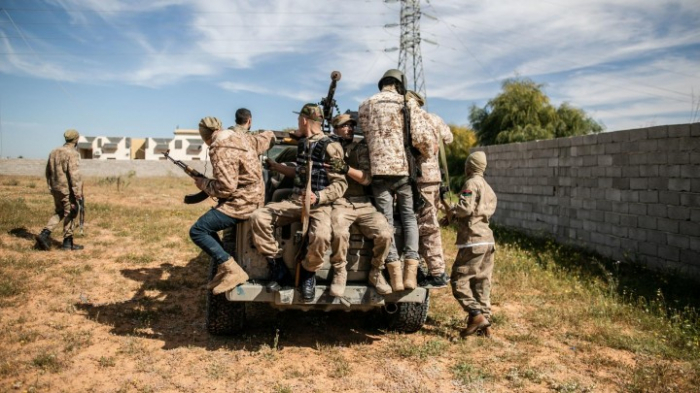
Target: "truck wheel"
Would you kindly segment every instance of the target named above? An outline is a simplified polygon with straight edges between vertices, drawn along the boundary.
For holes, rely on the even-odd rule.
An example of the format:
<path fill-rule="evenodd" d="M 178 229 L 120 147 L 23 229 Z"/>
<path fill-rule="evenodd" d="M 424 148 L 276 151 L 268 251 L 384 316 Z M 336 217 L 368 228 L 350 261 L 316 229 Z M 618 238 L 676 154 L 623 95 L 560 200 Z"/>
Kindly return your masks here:
<path fill-rule="evenodd" d="M 239 302 L 232 302 L 227 300 L 225 294 L 213 295 L 212 291 L 207 289 L 206 308 L 206 327 L 208 332 L 213 335 L 229 335 L 237 332 L 243 329 L 245 322 L 245 303 Z M 210 263 L 210 273 L 209 280 L 214 277 L 216 265 L 215 267 L 213 259 Z"/>
<path fill-rule="evenodd" d="M 427 318 L 430 300 L 430 293 L 428 290 L 425 300 L 421 303 L 388 303 L 382 308 L 382 312 L 387 328 L 394 331 L 406 333 L 414 333 L 421 329 Z"/>

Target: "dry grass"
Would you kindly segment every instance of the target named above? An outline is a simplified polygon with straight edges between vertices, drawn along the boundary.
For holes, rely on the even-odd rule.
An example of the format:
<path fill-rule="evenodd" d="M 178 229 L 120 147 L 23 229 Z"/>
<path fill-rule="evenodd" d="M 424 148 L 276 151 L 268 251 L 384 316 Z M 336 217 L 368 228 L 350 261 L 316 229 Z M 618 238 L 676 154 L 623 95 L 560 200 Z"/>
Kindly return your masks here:
<path fill-rule="evenodd" d="M 184 206 L 180 197 L 195 190 L 189 179 L 142 179 L 133 177 L 86 180 L 87 220 L 84 237 L 76 237 L 76 242 L 87 246 L 83 252 L 34 251 L 34 238 L 51 214 L 51 200 L 40 178 L 0 176 L 0 391 L 73 392 L 164 392 L 237 391 L 300 392 L 353 391 L 357 392 L 512 391 L 553 392 L 618 391 L 645 392 L 696 391 L 700 383 L 700 331 L 697 315 L 699 294 L 693 283 L 620 264 L 542 239 L 534 239 L 499 229 L 493 292 L 494 314 L 494 339 L 455 339 L 465 316 L 447 289 L 433 291 L 429 318 L 423 330 L 411 336 L 382 331 L 372 321 L 374 313 L 277 312 L 264 307 L 257 309 L 248 329 L 236 337 L 211 337 L 205 332 L 204 321 L 207 259 L 188 238 L 188 228 L 210 205 Z M 455 260 L 454 229 L 443 229 L 448 266 Z"/>

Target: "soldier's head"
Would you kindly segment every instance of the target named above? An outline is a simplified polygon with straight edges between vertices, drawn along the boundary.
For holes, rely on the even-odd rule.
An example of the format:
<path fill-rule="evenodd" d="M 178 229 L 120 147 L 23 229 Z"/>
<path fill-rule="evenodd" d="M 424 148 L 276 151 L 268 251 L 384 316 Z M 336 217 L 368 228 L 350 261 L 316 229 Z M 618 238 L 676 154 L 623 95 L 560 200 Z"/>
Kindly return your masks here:
<path fill-rule="evenodd" d="M 73 129 L 69 129 L 64 132 L 64 138 L 66 143 L 73 143 L 77 145 L 78 140 L 79 138 L 79 134 L 77 130 Z"/>
<path fill-rule="evenodd" d="M 340 114 L 332 119 L 331 123 L 334 129 L 334 133 L 343 139 L 347 141 L 352 141 L 354 134 L 354 130 L 356 125 L 356 121 L 348 114 Z"/>
<path fill-rule="evenodd" d="M 298 126 L 302 136 L 308 137 L 322 132 L 323 112 L 319 105 L 312 103 L 306 103 L 299 112 L 293 112 L 298 114 Z"/>
<path fill-rule="evenodd" d="M 389 86 L 393 86 L 399 94 L 405 94 L 405 76 L 400 70 L 396 69 L 391 69 L 386 71 L 378 83 L 379 91 L 383 90 L 384 87 Z"/>
<path fill-rule="evenodd" d="M 208 145 L 210 145 L 212 141 L 212 136 L 214 132 L 220 130 L 222 127 L 222 123 L 218 118 L 214 117 L 205 117 L 200 120 L 199 125 L 199 132 L 204 142 Z"/>
<path fill-rule="evenodd" d="M 487 161 L 485 153 L 482 151 L 477 151 L 470 154 L 467 159 L 465 163 L 465 172 L 468 176 L 474 174 L 483 174 L 487 166 Z"/>
<path fill-rule="evenodd" d="M 249 109 L 243 108 L 239 108 L 235 113 L 235 120 L 236 124 L 242 126 L 247 129 L 250 130 L 252 123 L 252 115 Z"/>
<path fill-rule="evenodd" d="M 425 105 L 425 101 L 422 95 L 412 90 L 408 90 L 406 93 L 406 100 L 415 100 L 420 107 L 422 107 Z"/>

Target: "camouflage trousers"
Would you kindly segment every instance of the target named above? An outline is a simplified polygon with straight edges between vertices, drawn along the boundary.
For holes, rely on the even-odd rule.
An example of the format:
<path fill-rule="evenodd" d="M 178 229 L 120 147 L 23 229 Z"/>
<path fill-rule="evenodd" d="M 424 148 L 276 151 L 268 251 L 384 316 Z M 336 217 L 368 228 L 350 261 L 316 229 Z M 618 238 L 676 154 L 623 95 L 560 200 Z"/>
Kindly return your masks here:
<path fill-rule="evenodd" d="M 491 312 L 490 294 L 495 250 L 494 245 L 481 245 L 472 247 L 462 248 L 459 251 L 452 269 L 451 280 L 452 291 L 453 295 L 465 311 L 476 310 L 481 311 L 486 318 L 490 320 Z"/>
<path fill-rule="evenodd" d="M 419 255 L 425 260 L 431 275 L 439 275 L 445 272 L 445 266 L 440 228 L 438 220 L 439 189 L 440 185 L 433 183 L 419 184 L 419 189 L 426 203 L 423 208 L 417 212 L 417 219 L 419 234 Z"/>
<path fill-rule="evenodd" d="M 278 257 L 280 251 L 278 243 L 274 235 L 274 228 L 300 221 L 302 210 L 301 203 L 297 201 L 288 200 L 280 202 L 271 203 L 254 211 L 250 218 L 253 241 L 258 251 L 265 257 Z M 302 264 L 307 271 L 315 272 L 322 267 L 324 256 L 330 245 L 331 239 L 331 230 L 330 221 L 331 205 L 314 207 L 310 211 L 310 216 L 308 234 L 308 245 L 307 254 Z"/>
<path fill-rule="evenodd" d="M 347 263 L 347 253 L 350 242 L 350 226 L 355 223 L 363 236 L 373 240 L 372 258 L 371 262 L 373 266 L 381 268 L 389 252 L 394 233 L 383 214 L 379 213 L 373 205 L 369 202 L 354 203 L 342 198 L 333 204 L 331 215 L 332 239 L 331 243 L 332 251 L 330 262 L 337 270 L 345 267 Z"/>
<path fill-rule="evenodd" d="M 67 194 L 57 191 L 52 191 L 52 195 L 54 200 L 55 213 L 49 220 L 44 229 L 52 232 L 61 221 L 63 222 L 63 237 L 65 238 L 73 236 L 74 226 L 74 220 L 78 213 L 77 202 L 72 194 Z"/>

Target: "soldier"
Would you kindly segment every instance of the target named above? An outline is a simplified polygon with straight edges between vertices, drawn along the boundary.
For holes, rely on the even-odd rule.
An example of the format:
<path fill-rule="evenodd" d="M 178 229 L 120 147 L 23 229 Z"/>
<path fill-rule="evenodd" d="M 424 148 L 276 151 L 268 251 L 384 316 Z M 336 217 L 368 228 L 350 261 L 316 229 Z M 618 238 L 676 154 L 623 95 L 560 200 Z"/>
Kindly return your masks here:
<path fill-rule="evenodd" d="M 308 251 L 300 269 L 301 289 L 302 298 L 306 302 L 313 301 L 315 296 L 315 272 L 322 267 L 324 255 L 330 246 L 331 238 L 330 216 L 332 203 L 343 195 L 348 186 L 344 175 L 328 171 L 324 164 L 329 164 L 331 159 L 343 159 L 343 147 L 322 133 L 323 111 L 317 104 L 305 104 L 298 114 L 298 126 L 303 137 L 299 140 L 293 192 L 288 200 L 269 204 L 263 208 L 256 210 L 251 217 L 251 227 L 253 234 L 253 241 L 258 251 L 267 259 L 271 272 L 271 280 L 268 286 L 269 290 L 279 290 L 281 283 L 288 279 L 289 272 L 280 257 L 280 248 L 274 236 L 274 227 L 283 226 L 299 220 L 302 214 L 303 193 L 310 177 L 312 193 L 308 237 Z M 312 162 L 311 174 L 306 173 L 308 159 Z"/>
<path fill-rule="evenodd" d="M 427 264 L 430 274 L 426 279 L 420 282 L 420 287 L 435 288 L 447 287 L 448 279 L 445 273 L 445 266 L 439 221 L 438 220 L 438 208 L 440 201 L 441 174 L 438 159 L 438 151 L 440 140 L 450 144 L 454 139 L 451 130 L 438 115 L 426 112 L 426 119 L 436 144 L 428 155 L 420 155 L 418 161 L 421 167 L 421 175 L 418 179 L 418 186 L 425 202 L 424 206 L 417 212 L 417 219 L 419 234 L 419 254 Z M 422 107 L 424 103 L 424 98 L 414 91 L 408 91 L 406 99 L 413 99 Z"/>
<path fill-rule="evenodd" d="M 338 137 L 345 150 L 344 159 L 332 159 L 329 167 L 331 171 L 343 174 L 347 177 L 348 187 L 344 195 L 333 203 L 331 215 L 332 239 L 332 252 L 330 260 L 334 270 L 333 279 L 330 288 L 330 296 L 343 296 L 347 278 L 346 264 L 350 238 L 350 227 L 354 222 L 364 236 L 373 240 L 373 248 L 372 267 L 369 274 L 369 281 L 376 289 L 378 293 L 383 295 L 391 293 L 391 288 L 382 275 L 385 260 L 393 239 L 393 229 L 382 214 L 378 212 L 371 202 L 365 190 L 372 180 L 367 144 L 364 139 L 358 142 L 353 142 L 355 122 L 347 113 L 335 117 L 332 121 L 335 133 L 334 137 Z"/>
<path fill-rule="evenodd" d="M 233 130 L 223 129 L 220 120 L 214 117 L 204 117 L 199 124 L 199 132 L 203 140 L 210 148 L 209 154 L 213 171 L 213 179 L 203 178 L 195 178 L 195 185 L 212 197 L 218 198 L 218 205 L 200 217 L 190 230 L 190 238 L 211 257 L 217 265 L 217 273 L 208 285 L 214 294 L 226 292 L 247 281 L 248 275 L 224 249 L 217 232 L 235 225 L 240 221 L 247 219 L 253 211 L 264 205 L 264 187 L 261 167 L 258 157 L 274 145 L 275 138 L 271 130 L 254 135 L 249 134 L 243 127 L 238 127 Z"/>
<path fill-rule="evenodd" d="M 424 112 L 415 101 L 405 99 L 404 75 L 398 70 L 393 69 L 387 71 L 380 80 L 378 84 L 380 92 L 365 100 L 359 107 L 359 123 L 367 141 L 369 151 L 373 181 L 372 187 L 377 209 L 386 217 L 389 224 L 393 227 L 393 212 L 394 194 L 397 198 L 397 205 L 401 220 L 403 235 L 405 271 L 402 272 L 400 257 L 393 241 L 386 261 L 393 291 L 417 288 L 416 278 L 419 256 L 418 251 L 419 237 L 414 205 L 413 184 L 416 179 L 410 177 L 406 145 L 414 146 L 422 154 L 429 154 L 430 150 L 435 144 L 425 122 Z M 406 133 L 403 113 L 404 105 L 409 111 L 411 130 L 411 140 L 404 143 Z"/>
<path fill-rule="evenodd" d="M 461 337 L 465 337 L 480 331 L 486 336 L 490 335 L 490 317 L 491 313 L 490 294 L 495 244 L 492 231 L 489 226 L 489 218 L 495 213 L 497 202 L 496 195 L 483 176 L 487 163 L 485 153 L 478 151 L 469 155 L 465 164 L 465 170 L 467 177 L 464 187 L 460 194 L 458 205 L 453 207 L 453 213 L 457 218 L 458 230 L 456 243 L 459 251 L 452 269 L 451 282 L 453 295 L 468 314 L 467 327 L 460 332 Z"/>
<path fill-rule="evenodd" d="M 37 238 L 37 248 L 44 250 L 50 250 L 51 231 L 57 226 L 59 222 L 63 221 L 63 237 L 62 250 L 83 250 L 83 246 L 74 244 L 73 239 L 74 220 L 78 212 L 78 201 L 82 200 L 82 178 L 79 171 L 80 155 L 76 149 L 79 137 L 78 131 L 71 129 L 64 132 L 65 144 L 61 147 L 54 149 L 49 156 L 45 172 L 47 183 L 54 199 L 55 213 L 50 219 Z"/>
<path fill-rule="evenodd" d="M 235 113 L 235 119 L 236 125 L 228 128 L 231 130 L 240 130 L 246 132 L 250 130 L 252 125 L 252 115 L 249 109 L 243 108 L 239 108 Z"/>

